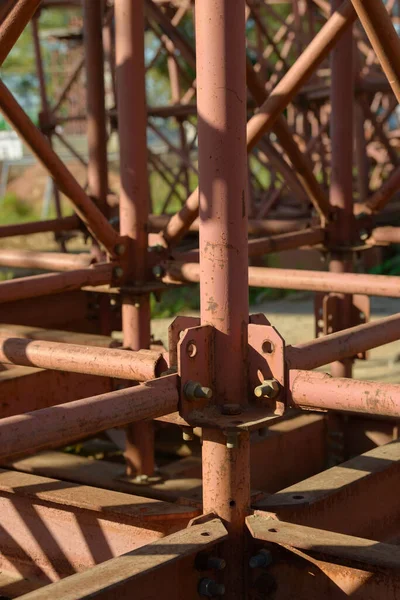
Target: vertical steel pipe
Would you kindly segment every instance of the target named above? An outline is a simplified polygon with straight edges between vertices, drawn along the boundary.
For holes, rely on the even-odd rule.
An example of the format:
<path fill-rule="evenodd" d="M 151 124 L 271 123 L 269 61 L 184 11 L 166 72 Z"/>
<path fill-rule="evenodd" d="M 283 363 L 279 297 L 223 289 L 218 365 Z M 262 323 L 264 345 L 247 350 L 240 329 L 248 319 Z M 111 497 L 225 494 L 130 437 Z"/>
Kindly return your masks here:
<path fill-rule="evenodd" d="M 220 404 L 247 402 L 246 369 L 242 367 L 246 362 L 248 312 L 247 241 L 246 100 L 245 35 L 245 0 L 202 0 L 196 7 L 196 31 L 197 65 L 199 157 L 201 309 L 201 322 L 215 327 L 215 401 Z M 250 491 L 249 472 L 249 438 L 247 433 L 239 436 L 236 448 L 227 448 L 225 436 L 220 431 L 204 429 L 203 434 L 203 512 L 215 512 L 224 520 L 230 535 L 226 550 L 227 567 L 225 573 L 226 596 L 233 600 L 245 598 L 243 561 L 244 541 L 244 519 L 249 506 Z"/>
<path fill-rule="evenodd" d="M 88 0 L 84 0 L 83 6 L 84 12 L 84 35 L 86 70 L 87 131 L 88 147 L 88 175 L 89 193 L 96 201 L 103 213 L 107 214 L 107 208 L 106 201 L 108 190 L 107 134 L 106 125 L 103 40 L 102 36 L 103 18 L 103 2 L 99 0 L 95 2 Z"/>
<path fill-rule="evenodd" d="M 353 84 L 353 68 L 352 61 L 353 51 L 352 28 L 346 31 L 333 49 L 331 55 L 331 117 L 330 128 L 332 149 L 330 193 L 330 202 L 337 212 L 337 217 L 334 223 L 334 245 L 343 247 L 351 245 L 353 225 L 353 200 L 352 196 L 353 188 L 352 174 L 353 156 L 353 105 L 354 101 Z M 352 256 L 343 252 L 332 252 L 328 270 L 334 273 L 342 273 L 352 270 Z M 339 306 L 340 310 L 336 320 L 341 330 L 351 326 L 352 295 L 342 296 Z M 346 359 L 340 362 L 331 363 L 332 374 L 338 377 L 351 377 L 352 369 L 352 359 Z M 341 0 L 332 0 L 332 11 L 337 10 L 341 4 Z"/>
<path fill-rule="evenodd" d="M 147 117 L 145 83 L 144 44 L 144 0 L 116 0 L 115 5 L 116 35 L 116 65 L 119 125 L 121 189 L 120 196 L 120 234 L 128 238 L 130 262 L 126 267 L 128 271 L 125 275 L 128 281 L 139 283 L 145 282 L 147 255 L 147 225 L 149 210 L 149 189 L 148 185 L 146 129 Z M 133 350 L 150 347 L 150 303 L 148 294 L 143 294 L 137 297 L 130 295 L 122 295 L 122 322 L 124 341 L 124 346 Z M 151 475 L 154 470 L 154 447 L 148 441 L 153 436 L 152 423 L 136 425 L 128 432 L 127 458 L 129 469 L 134 469 L 138 475 Z M 143 438 L 143 427 L 147 431 L 147 442 L 139 445 Z M 140 430 L 135 437 L 135 430 L 138 426 Z"/>

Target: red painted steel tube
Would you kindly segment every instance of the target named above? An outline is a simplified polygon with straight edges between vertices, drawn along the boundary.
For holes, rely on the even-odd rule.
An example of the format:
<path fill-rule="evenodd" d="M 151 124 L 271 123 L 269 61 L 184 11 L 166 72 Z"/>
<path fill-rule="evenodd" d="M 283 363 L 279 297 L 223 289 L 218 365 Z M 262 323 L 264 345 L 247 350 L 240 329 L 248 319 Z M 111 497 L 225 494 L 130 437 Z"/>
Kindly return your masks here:
<path fill-rule="evenodd" d="M 97 240 L 102 244 L 111 255 L 115 256 L 115 246 L 119 239 L 118 234 L 108 222 L 101 212 L 87 195 L 73 176 L 51 147 L 45 137 L 35 126 L 0 79 L 0 110 L 5 118 L 18 133 L 49 172 L 61 190 L 71 201 L 74 205 L 77 213 Z"/>
<path fill-rule="evenodd" d="M 307 370 L 326 365 L 331 362 L 353 357 L 358 354 L 400 339 L 400 313 L 391 316 L 350 328 L 318 338 L 309 342 L 286 347 L 286 358 L 289 368 Z"/>
<path fill-rule="evenodd" d="M 369 242 L 383 245 L 392 243 L 396 244 L 400 244 L 400 227 L 385 226 L 387 227 L 381 227 L 375 228 L 372 232 L 370 237 Z"/>
<path fill-rule="evenodd" d="M 31 269 L 40 269 L 54 271 L 69 271 L 78 269 L 84 267 L 88 267 L 93 259 L 91 255 L 87 253 L 78 254 L 47 252 L 39 252 L 27 250 L 6 250 L 0 249 L 0 266 Z"/>
<path fill-rule="evenodd" d="M 215 403 L 245 403 L 247 398 L 246 364 L 247 354 L 248 294 L 247 271 L 247 219 L 246 100 L 245 63 L 245 0 L 202 0 L 196 6 L 196 36 L 199 161 L 200 227 L 200 289 L 201 323 L 212 325 L 215 330 L 214 362 L 216 377 L 213 385 Z M 244 520 L 250 504 L 250 445 L 248 432 L 238 436 L 237 448 L 227 448 L 225 434 L 215 430 L 203 429 L 203 509 L 205 513 L 214 512 L 223 519 L 229 533 L 229 540 L 224 550 L 227 565 L 224 574 L 226 596 L 233 600 L 242 600 L 245 596 L 244 543 Z M 205 356 L 201 360 L 210 361 L 213 357 Z"/>
<path fill-rule="evenodd" d="M 253 148 L 261 138 L 272 126 L 278 117 L 306 81 L 344 33 L 348 30 L 356 19 L 356 15 L 350 0 L 345 0 L 338 10 L 334 12 L 296 61 L 283 77 L 260 108 L 259 112 L 250 119 L 247 126 L 247 148 Z"/>
<path fill-rule="evenodd" d="M 279 252 L 292 249 L 308 246 L 314 246 L 323 242 L 325 236 L 323 228 L 317 228 L 313 229 L 307 229 L 303 231 L 293 232 L 265 238 L 248 240 L 248 249 L 249 257 L 275 252 Z"/>
<path fill-rule="evenodd" d="M 64 217 L 60 219 L 55 219 L 43 221 L 39 221 L 7 225 L 0 226 L 0 238 L 12 237 L 22 235 L 29 235 L 37 233 L 50 232 L 59 233 L 57 232 L 71 231 L 79 229 L 81 222 L 79 218 L 76 215 L 68 217 Z"/>
<path fill-rule="evenodd" d="M 281 269 L 258 267 L 249 267 L 249 286 L 256 287 L 286 289 L 354 294 L 364 294 L 373 296 L 400 298 L 400 288 L 398 278 L 394 276 L 372 275 L 345 273 L 331 273 L 315 271 L 288 269 Z M 171 261 L 166 263 L 166 275 L 164 279 L 166 283 L 174 280 L 199 283 L 200 279 L 200 269 L 198 263 L 180 263 Z"/>
<path fill-rule="evenodd" d="M 140 284 L 146 281 L 147 248 L 148 244 L 147 225 L 149 210 L 149 190 L 147 164 L 147 142 L 146 131 L 147 119 L 144 52 L 144 0 L 115 0 L 117 90 L 119 125 L 121 185 L 120 200 L 120 233 L 129 240 L 130 261 L 126 266 L 126 283 Z M 136 350 L 150 347 L 150 294 L 143 294 L 137 297 L 130 295 L 122 295 L 122 323 L 124 346 Z M 128 431 L 126 453 L 129 474 L 153 475 L 154 469 L 153 423 L 134 425 Z M 142 435 L 145 428 L 148 435 Z"/>
<path fill-rule="evenodd" d="M 323 242 L 325 237 L 323 228 L 316 228 L 314 229 L 307 229 L 303 231 L 298 231 L 275 236 L 266 237 L 248 240 L 248 256 L 251 257 L 293 249 L 304 247 L 311 247 Z M 195 250 L 184 252 L 175 251 L 171 255 L 175 260 L 183 262 L 199 262 L 199 250 Z"/>
<path fill-rule="evenodd" d="M 366 381 L 361 381 L 344 378 L 332 378 L 329 374 L 298 370 L 291 370 L 289 374 L 289 402 L 293 407 L 311 410 L 331 410 L 349 413 L 359 413 L 385 417 L 400 418 L 400 385 Z"/>
<path fill-rule="evenodd" d="M 298 92 L 300 88 L 311 75 L 319 64 L 327 55 L 335 43 L 352 24 L 356 20 L 356 15 L 350 0 L 345 0 L 338 11 L 332 15 L 294 64 L 284 76 L 260 108 L 259 112 L 250 119 L 247 125 L 247 147 L 248 151 L 254 148 L 258 142 L 273 126 L 280 114 Z M 170 246 L 175 245 L 184 235 L 197 216 L 199 204 L 198 188 L 189 197 L 183 207 L 171 218 L 163 232 L 165 243 Z"/>
<path fill-rule="evenodd" d="M 294 231 L 302 230 L 307 227 L 309 227 L 311 223 L 311 219 L 249 219 L 248 224 L 248 231 L 249 235 L 268 235 L 286 233 Z M 167 225 L 171 217 L 167 215 L 157 215 L 151 214 L 149 217 L 149 232 L 157 233 Z M 199 231 L 199 220 L 197 217 L 190 226 L 188 231 Z M 0 228 L 0 236 L 1 234 L 1 226 Z"/>
<path fill-rule="evenodd" d="M 275 122 L 274 129 L 279 141 L 286 152 L 295 170 L 295 174 L 301 183 L 309 198 L 321 217 L 328 217 L 330 213 L 330 208 L 327 196 L 313 173 L 312 167 L 307 157 L 302 152 L 295 141 L 291 132 L 283 115 L 279 115 Z M 248 89 L 260 107 L 266 99 L 267 95 L 264 86 L 259 79 L 249 59 L 247 57 L 246 66 L 246 76 Z"/>
<path fill-rule="evenodd" d="M 155 378 L 160 373 L 160 369 L 165 368 L 165 362 L 160 353 L 148 350 L 141 350 L 137 352 L 129 352 L 122 349 L 116 349 L 86 346 L 74 344 L 37 340 L 33 341 L 25 338 L 9 337 L 6 330 L 3 335 L 0 331 L 0 363 L 10 364 L 94 375 L 139 381 L 144 381 Z"/>
<path fill-rule="evenodd" d="M 400 40 L 396 31 L 393 23 L 384 4 L 381 0 L 352 0 L 353 5 L 372 45 L 396 97 L 398 102 L 400 102 Z"/>
<path fill-rule="evenodd" d="M 336 218 L 333 222 L 333 244 L 339 246 L 351 246 L 353 233 L 355 230 L 353 212 L 353 115 L 354 93 L 353 52 L 353 41 L 352 30 L 350 27 L 333 48 L 331 54 L 331 107 L 330 126 L 331 148 L 331 173 L 329 195 L 329 202 L 337 211 Z M 338 329 L 346 329 L 352 325 L 352 299 L 350 295 L 339 297 L 338 314 L 334 316 Z M 353 270 L 353 257 L 351 253 L 338 253 L 332 252 L 330 256 L 329 270 L 334 273 L 345 273 Z M 331 366 L 332 375 L 339 377 L 351 377 L 352 371 L 352 359 L 346 359 L 342 361 L 335 361 Z M 331 0 L 331 5 L 333 12 L 340 7 L 341 0 Z"/>
<path fill-rule="evenodd" d="M 0 304 L 14 301 L 26 298 L 32 298 L 45 295 L 56 294 L 79 289 L 86 286 L 98 286 L 111 283 L 112 277 L 112 264 L 103 264 L 95 267 L 76 270 L 63 273 L 54 273 L 24 277 L 7 281 L 0 282 Z"/>
<path fill-rule="evenodd" d="M 90 195 L 95 198 L 103 213 L 107 214 L 108 175 L 107 142 L 104 72 L 104 59 L 102 34 L 103 22 L 103 2 L 94 2 L 90 0 L 84 0 L 83 4 L 84 26 L 84 41 L 86 68 L 86 92 L 87 114 L 88 164 L 88 182 Z"/>
<path fill-rule="evenodd" d="M 369 213 L 369 214 L 378 212 L 385 207 L 392 198 L 400 189 L 400 167 L 397 167 L 390 175 L 388 179 L 383 184 L 367 201 L 366 203 L 358 206 L 360 212 Z"/>
<path fill-rule="evenodd" d="M 140 385 L 27 413 L 2 419 L 0 423 L 0 460 L 53 447 L 58 447 L 114 427 L 119 427 L 131 422 L 155 418 L 176 411 L 178 403 L 177 376 L 172 375 Z"/>
<path fill-rule="evenodd" d="M 0 67 L 8 55 L 10 51 L 37 9 L 40 4 L 41 0 L 18 0 L 18 1 L 8 14 L 5 19 L 1 24 L 0 31 Z"/>

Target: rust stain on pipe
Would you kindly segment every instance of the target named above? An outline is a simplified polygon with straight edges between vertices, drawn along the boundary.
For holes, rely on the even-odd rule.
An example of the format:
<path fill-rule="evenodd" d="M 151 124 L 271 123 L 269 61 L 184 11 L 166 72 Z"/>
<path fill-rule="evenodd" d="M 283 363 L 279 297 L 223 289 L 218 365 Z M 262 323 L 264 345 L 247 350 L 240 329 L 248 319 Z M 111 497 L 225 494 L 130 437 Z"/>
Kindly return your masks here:
<path fill-rule="evenodd" d="M 105 430 L 109 428 L 122 426 L 132 422 L 154 418 L 176 411 L 178 402 L 177 375 L 171 375 L 145 384 L 84 399 L 3 419 L 0 422 L 0 459 L 3 459 L 52 447 L 57 447 Z"/>
<path fill-rule="evenodd" d="M 360 413 L 393 418 L 400 418 L 400 385 L 333 377 L 327 374 L 307 371 L 293 370 L 289 373 L 289 400 L 291 405 L 298 408 L 313 410 L 331 410 L 350 413 Z"/>

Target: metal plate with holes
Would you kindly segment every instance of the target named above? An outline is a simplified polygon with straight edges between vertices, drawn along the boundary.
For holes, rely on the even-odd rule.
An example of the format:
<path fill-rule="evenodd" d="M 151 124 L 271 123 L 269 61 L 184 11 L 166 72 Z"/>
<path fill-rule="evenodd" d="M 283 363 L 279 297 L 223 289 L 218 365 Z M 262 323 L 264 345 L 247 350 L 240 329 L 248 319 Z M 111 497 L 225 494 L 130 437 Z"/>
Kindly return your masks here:
<path fill-rule="evenodd" d="M 185 385 L 189 382 L 198 382 L 203 386 L 213 388 L 214 372 L 214 327 L 207 325 L 193 327 L 185 330 L 179 339 L 177 348 L 178 354 L 178 373 L 181 379 L 181 389 L 180 412 L 181 416 L 185 418 L 194 410 L 201 410 L 210 404 L 210 400 L 198 398 L 194 400 L 189 400 L 186 396 L 184 392 Z"/>
<path fill-rule="evenodd" d="M 256 402 L 265 407 L 270 406 L 272 413 L 276 415 L 282 415 L 285 409 L 284 391 L 285 385 L 285 343 L 282 337 L 272 325 L 261 325 L 250 323 L 248 327 L 248 371 L 250 398 L 255 399 L 254 390 L 263 380 L 273 379 L 277 380 L 282 387 L 281 393 L 275 399 L 271 400 L 260 399 Z"/>
<path fill-rule="evenodd" d="M 196 327 L 200 325 L 200 318 L 196 317 L 177 316 L 174 320 L 169 327 L 168 332 L 168 342 L 170 362 L 170 366 L 178 366 L 178 361 L 177 348 L 180 337 L 187 328 Z"/>
<path fill-rule="evenodd" d="M 316 293 L 314 301 L 315 321 L 315 336 L 319 337 L 340 331 L 340 299 L 342 295 L 332 293 L 328 294 L 320 293 Z M 370 317 L 370 298 L 365 295 L 357 294 L 353 295 L 352 318 L 352 327 L 368 322 Z M 354 358 L 365 360 L 369 356 L 367 352 L 357 354 Z"/>

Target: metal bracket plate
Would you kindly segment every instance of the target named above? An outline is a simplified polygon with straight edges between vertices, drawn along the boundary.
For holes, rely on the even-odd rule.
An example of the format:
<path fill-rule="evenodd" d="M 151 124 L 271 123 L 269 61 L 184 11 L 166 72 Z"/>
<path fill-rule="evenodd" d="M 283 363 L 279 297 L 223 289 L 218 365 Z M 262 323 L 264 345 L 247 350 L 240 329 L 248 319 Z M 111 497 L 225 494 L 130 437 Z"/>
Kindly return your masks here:
<path fill-rule="evenodd" d="M 341 295 L 333 293 L 328 294 L 320 293 L 316 293 L 314 302 L 315 320 L 315 337 L 319 337 L 339 331 L 340 327 L 338 318 L 340 309 L 339 303 Z M 352 318 L 351 326 L 356 326 L 368 322 L 370 318 L 370 300 L 368 296 L 359 294 L 353 295 Z M 357 354 L 354 358 L 365 360 L 368 356 L 368 352 Z"/>

